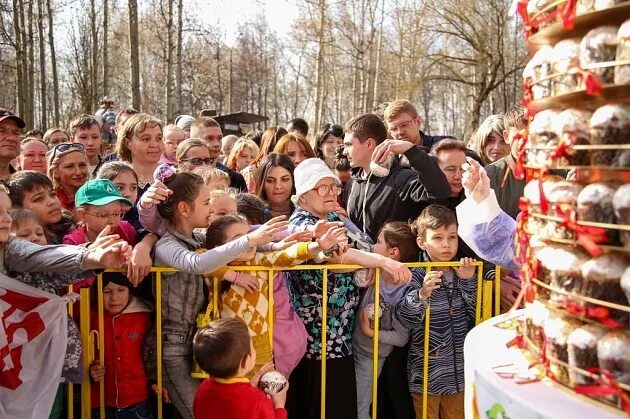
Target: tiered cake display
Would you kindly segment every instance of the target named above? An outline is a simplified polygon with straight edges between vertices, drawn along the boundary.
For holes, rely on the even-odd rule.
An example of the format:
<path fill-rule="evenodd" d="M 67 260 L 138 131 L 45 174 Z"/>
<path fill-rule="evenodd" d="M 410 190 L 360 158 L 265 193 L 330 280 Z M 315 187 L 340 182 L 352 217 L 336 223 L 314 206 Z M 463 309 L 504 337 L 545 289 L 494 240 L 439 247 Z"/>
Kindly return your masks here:
<path fill-rule="evenodd" d="M 497 320 L 514 322 L 518 334 L 509 344 L 525 356 L 527 373 L 514 371 L 518 362 L 490 366 L 495 375 L 511 382 L 504 385 L 475 366 L 471 340 L 485 347 L 491 333 L 500 342 L 508 335 L 482 328 L 467 340 L 466 362 L 471 361 L 473 372 L 467 367 L 467 378 L 475 383 L 476 396 L 495 391 L 508 394 L 503 400 L 495 392 L 496 404 L 490 407 L 477 399 L 474 413 L 482 417 L 499 417 L 509 409 L 508 417 L 600 417 L 630 415 L 630 46 L 630 1 L 600 0 L 521 0 L 518 8 L 525 25 L 531 57 L 523 73 L 525 91 L 524 100 L 530 125 L 522 134 L 523 142 L 515 172 L 524 174 L 528 182 L 521 203 L 522 212 L 517 231 L 518 257 L 522 265 L 521 277 L 525 309 Z M 554 409 L 544 405 L 550 400 L 557 401 Z M 486 334 L 485 340 L 475 334 Z"/>

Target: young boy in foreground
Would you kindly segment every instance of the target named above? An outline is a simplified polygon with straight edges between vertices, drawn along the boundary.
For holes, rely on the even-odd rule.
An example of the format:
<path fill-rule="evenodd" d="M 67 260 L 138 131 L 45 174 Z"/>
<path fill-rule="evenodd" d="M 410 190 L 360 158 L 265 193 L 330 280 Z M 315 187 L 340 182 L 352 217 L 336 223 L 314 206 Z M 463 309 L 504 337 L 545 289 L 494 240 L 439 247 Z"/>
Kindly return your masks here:
<path fill-rule="evenodd" d="M 256 362 L 256 353 L 246 325 L 241 320 L 234 318 L 227 318 L 214 321 L 196 333 L 193 343 L 194 358 L 203 371 L 212 377 L 203 381 L 196 392 L 193 408 L 196 419 L 207 418 L 237 419 L 264 418 L 286 419 L 287 415 L 285 405 L 288 383 L 279 393 L 268 396 L 257 387 L 261 374 L 257 374 L 251 381 L 244 377 L 253 369 Z"/>

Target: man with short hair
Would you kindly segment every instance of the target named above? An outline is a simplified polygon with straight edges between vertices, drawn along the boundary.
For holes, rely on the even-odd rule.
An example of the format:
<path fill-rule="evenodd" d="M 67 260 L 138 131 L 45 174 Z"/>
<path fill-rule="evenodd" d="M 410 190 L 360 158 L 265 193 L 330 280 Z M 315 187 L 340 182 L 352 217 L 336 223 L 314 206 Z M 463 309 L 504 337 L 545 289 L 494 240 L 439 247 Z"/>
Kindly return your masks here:
<path fill-rule="evenodd" d="M 455 137 L 449 136 L 431 136 L 426 134 L 421 130 L 422 126 L 422 119 L 419 115 L 415 107 L 410 101 L 402 99 L 391 101 L 384 110 L 383 118 L 388 127 L 389 133 L 393 139 L 407 141 L 413 144 L 422 146 L 430 151 L 438 142 Z M 467 149 L 466 154 L 483 164 L 477 153 L 473 150 Z"/>
<path fill-rule="evenodd" d="M 288 122 L 286 130 L 290 134 L 297 134 L 306 139 L 308 134 L 309 128 L 308 123 L 302 118 L 294 118 Z"/>
<path fill-rule="evenodd" d="M 232 170 L 218 162 L 221 152 L 221 141 L 223 136 L 220 124 L 212 118 L 206 117 L 196 118 L 196 120 L 191 126 L 191 138 L 198 138 L 203 140 L 208 146 L 210 153 L 210 158 L 213 159 L 213 165 L 227 173 L 230 179 L 230 187 L 238 189 L 246 193 L 247 187 L 244 179 L 241 174 Z"/>
<path fill-rule="evenodd" d="M 0 181 L 7 181 L 11 175 L 15 170 L 10 163 L 20 154 L 20 130 L 26 126 L 25 121 L 10 111 L 4 108 L 0 108 Z"/>
<path fill-rule="evenodd" d="M 370 113 L 357 116 L 346 124 L 344 142 L 345 153 L 352 166 L 353 184 L 348 200 L 348 212 L 350 219 L 376 242 L 379 229 L 387 221 L 407 221 L 419 215 L 419 204 L 430 199 L 439 199 L 449 196 L 450 189 L 444 175 L 437 164 L 422 148 L 408 141 L 396 140 L 387 140 L 387 130 L 382 120 L 376 115 Z M 371 173 L 370 164 L 373 158 L 386 160 L 389 155 L 394 155 L 392 164 L 387 175 L 382 178 Z M 398 154 L 404 154 L 409 161 L 411 167 L 401 166 Z"/>
<path fill-rule="evenodd" d="M 101 129 L 98 121 L 93 115 L 82 114 L 75 118 L 70 124 L 70 137 L 72 142 L 83 144 L 88 161 L 90 177 L 95 176 L 102 163 L 102 159 L 100 154 L 101 140 Z"/>

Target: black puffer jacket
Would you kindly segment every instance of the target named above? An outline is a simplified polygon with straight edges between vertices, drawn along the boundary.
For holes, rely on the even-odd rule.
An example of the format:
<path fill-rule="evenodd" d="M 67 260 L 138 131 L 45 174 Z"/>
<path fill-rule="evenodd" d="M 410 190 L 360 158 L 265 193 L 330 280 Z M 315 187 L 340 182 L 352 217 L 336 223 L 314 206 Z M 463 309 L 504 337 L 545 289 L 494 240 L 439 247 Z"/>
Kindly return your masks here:
<path fill-rule="evenodd" d="M 401 166 L 399 159 L 395 160 L 387 177 L 381 178 L 371 175 L 365 179 L 361 169 L 353 169 L 353 177 L 352 188 L 348 198 L 348 213 L 353 223 L 368 234 L 375 242 L 381 226 L 388 221 L 407 221 L 415 219 L 426 205 L 418 205 L 446 198 L 450 195 L 450 187 L 445 176 L 434 159 L 425 152 L 422 146 L 414 146 L 404 154 L 412 167 Z"/>

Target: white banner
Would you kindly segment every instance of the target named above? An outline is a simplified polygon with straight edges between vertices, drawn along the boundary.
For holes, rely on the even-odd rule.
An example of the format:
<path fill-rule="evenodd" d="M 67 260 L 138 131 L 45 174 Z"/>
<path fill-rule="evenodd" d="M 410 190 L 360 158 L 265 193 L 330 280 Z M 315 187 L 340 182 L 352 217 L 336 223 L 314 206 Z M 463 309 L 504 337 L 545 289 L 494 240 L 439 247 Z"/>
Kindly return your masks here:
<path fill-rule="evenodd" d="M 39 290 L 0 273 L 0 418 L 48 418 L 60 381 L 67 341 L 66 303 L 62 297 Z"/>

